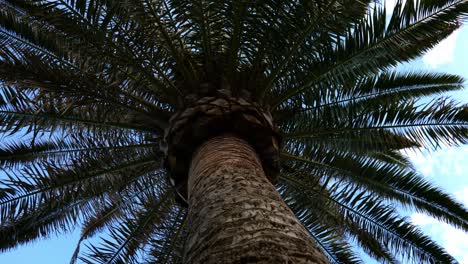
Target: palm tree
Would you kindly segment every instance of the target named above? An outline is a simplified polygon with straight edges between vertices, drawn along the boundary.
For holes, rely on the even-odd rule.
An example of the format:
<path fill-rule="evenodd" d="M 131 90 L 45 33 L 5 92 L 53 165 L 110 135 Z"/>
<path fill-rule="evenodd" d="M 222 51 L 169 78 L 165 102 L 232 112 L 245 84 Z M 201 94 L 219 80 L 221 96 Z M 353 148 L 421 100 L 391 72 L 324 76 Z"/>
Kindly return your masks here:
<path fill-rule="evenodd" d="M 5 175 L 0 184 L 0 247 L 2 251 L 57 233 L 67 232 L 81 226 L 81 237 L 71 261 L 91 263 L 220 263 L 360 263 L 357 247 L 384 264 L 402 261 L 453 263 L 454 258 L 400 215 L 397 209 L 402 207 L 424 213 L 463 230 L 468 231 L 468 211 L 459 203 L 421 177 L 402 153 L 402 149 L 432 149 L 444 145 L 460 145 L 468 142 L 468 107 L 444 97 L 443 92 L 462 89 L 463 79 L 456 75 L 425 72 L 398 72 L 394 66 L 419 56 L 456 30 L 468 13 L 468 0 L 430 0 L 398 1 L 391 13 L 377 0 L 254 1 L 166 0 L 0 0 L 0 130 L 5 140 L 0 147 L 0 165 Z M 102 243 L 88 243 L 86 250 L 80 245 L 99 234 Z"/>

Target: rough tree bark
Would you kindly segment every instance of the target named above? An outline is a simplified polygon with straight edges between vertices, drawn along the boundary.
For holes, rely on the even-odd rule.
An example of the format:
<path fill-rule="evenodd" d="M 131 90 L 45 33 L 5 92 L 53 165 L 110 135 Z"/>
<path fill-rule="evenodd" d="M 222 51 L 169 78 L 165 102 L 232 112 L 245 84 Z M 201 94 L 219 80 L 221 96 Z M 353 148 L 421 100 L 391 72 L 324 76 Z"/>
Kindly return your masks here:
<path fill-rule="evenodd" d="M 307 231 L 284 202 L 274 186 L 269 182 L 264 173 L 258 157 L 253 148 L 246 142 L 234 136 L 226 135 L 213 138 L 199 147 L 193 157 L 189 173 L 188 187 L 189 203 L 189 212 L 187 225 L 189 236 L 186 246 L 185 263 L 207 264 L 216 263 L 329 263 L 323 253 L 314 243 Z"/>

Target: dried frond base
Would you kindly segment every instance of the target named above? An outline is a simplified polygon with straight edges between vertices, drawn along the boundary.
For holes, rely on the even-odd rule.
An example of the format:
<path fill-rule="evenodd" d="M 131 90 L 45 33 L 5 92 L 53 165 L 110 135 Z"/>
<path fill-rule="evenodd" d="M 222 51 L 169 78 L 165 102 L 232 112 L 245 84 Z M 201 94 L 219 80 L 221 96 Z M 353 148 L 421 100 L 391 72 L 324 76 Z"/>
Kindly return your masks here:
<path fill-rule="evenodd" d="M 281 142 L 281 136 L 276 132 L 271 114 L 256 103 L 250 102 L 242 98 L 225 95 L 214 97 L 203 97 L 197 100 L 184 110 L 173 115 L 170 120 L 170 127 L 165 131 L 164 144 L 160 147 L 166 153 L 166 166 L 171 173 L 171 181 L 175 187 L 183 203 L 187 196 L 187 175 L 193 153 L 202 143 L 213 137 L 225 134 L 232 134 L 244 139 L 256 150 L 262 162 L 263 168 L 270 182 L 275 183 L 279 170 L 279 149 Z"/>

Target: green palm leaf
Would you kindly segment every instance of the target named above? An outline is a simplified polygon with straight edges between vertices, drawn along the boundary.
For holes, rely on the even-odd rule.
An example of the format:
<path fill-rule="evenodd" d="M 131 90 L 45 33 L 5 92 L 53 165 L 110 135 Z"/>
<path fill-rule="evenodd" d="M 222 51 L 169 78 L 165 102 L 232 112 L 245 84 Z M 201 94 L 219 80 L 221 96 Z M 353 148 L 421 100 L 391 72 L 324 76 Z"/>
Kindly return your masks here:
<path fill-rule="evenodd" d="M 406 149 L 419 150 L 468 144 L 468 106 L 447 97 L 443 93 L 462 89 L 465 80 L 457 75 L 429 72 L 399 72 L 396 66 L 422 55 L 460 27 L 468 15 L 468 0 L 431 0 L 397 1 L 391 15 L 378 0 L 259 1 L 165 0 L 0 0 L 0 184 L 0 251 L 6 251 L 25 243 L 81 227 L 82 233 L 70 262 L 101 263 L 183 263 L 190 234 L 187 230 L 192 213 L 177 203 L 184 199 L 187 183 L 179 171 L 190 171 L 190 160 L 197 146 L 212 137 L 225 133 L 245 138 L 255 149 L 270 180 L 279 174 L 277 190 L 324 254 L 334 263 L 362 263 L 357 247 L 381 263 L 417 262 L 422 263 L 454 263 L 453 257 L 397 213 L 396 207 L 421 212 L 464 231 L 468 231 L 468 211 L 462 204 L 420 176 L 404 153 Z M 90 239 L 98 237 L 101 242 L 96 244 Z"/>

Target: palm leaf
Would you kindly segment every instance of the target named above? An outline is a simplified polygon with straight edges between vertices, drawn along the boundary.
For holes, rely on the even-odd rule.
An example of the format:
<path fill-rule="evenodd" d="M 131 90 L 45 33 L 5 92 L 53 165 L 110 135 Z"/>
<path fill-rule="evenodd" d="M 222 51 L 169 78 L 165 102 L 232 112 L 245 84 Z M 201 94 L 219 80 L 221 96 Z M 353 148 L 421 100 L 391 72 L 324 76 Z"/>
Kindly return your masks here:
<path fill-rule="evenodd" d="M 454 259 L 397 213 L 393 205 L 424 213 L 466 231 L 468 226 L 468 214 L 465 207 L 421 177 L 402 153 L 409 148 L 415 150 L 467 143 L 468 131 L 467 106 L 437 95 L 462 88 L 464 80 L 460 76 L 429 72 L 398 72 L 395 66 L 420 56 L 460 27 L 468 13 L 468 2 L 464 0 L 430 0 L 398 1 L 391 14 L 376 0 L 259 1 L 115 0 L 0 0 L 0 139 L 0 166 L 5 175 L 0 181 L 0 251 L 58 233 L 69 232 L 82 224 L 82 234 L 71 260 L 92 263 L 181 263 L 185 252 L 187 210 L 174 203 L 174 189 L 165 181 L 169 171 L 161 167 L 167 131 L 177 122 L 175 114 L 200 104 L 204 97 L 238 97 L 258 108 L 258 115 L 272 114 L 276 131 L 269 131 L 283 138 L 278 191 L 331 262 L 360 263 L 357 247 L 381 263 L 396 263 L 403 261 L 452 263 Z M 101 244 L 95 244 L 89 239 L 99 236 Z"/>
<path fill-rule="evenodd" d="M 321 56 L 331 61 L 320 61 L 321 67 L 298 81 L 300 85 L 293 87 L 288 87 L 287 91 L 278 96 L 273 103 L 273 108 L 306 89 L 314 88 L 317 83 L 329 81 L 333 82 L 346 83 L 347 79 L 354 79 L 370 72 L 376 73 L 380 70 L 385 70 L 400 63 L 416 57 L 429 50 L 461 25 L 456 21 L 464 18 L 468 11 L 468 3 L 461 0 L 457 1 L 449 0 L 436 3 L 423 1 L 407 1 L 404 8 L 395 8 L 389 23 L 387 24 L 385 8 L 377 8 L 360 22 L 352 26 L 335 42 L 336 48 L 328 48 L 323 51 L 328 56 Z M 403 46 L 400 40 L 405 40 Z"/>

